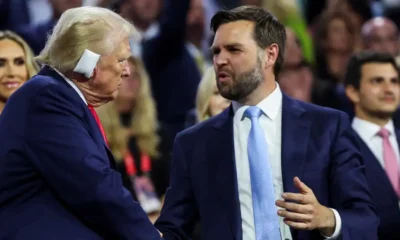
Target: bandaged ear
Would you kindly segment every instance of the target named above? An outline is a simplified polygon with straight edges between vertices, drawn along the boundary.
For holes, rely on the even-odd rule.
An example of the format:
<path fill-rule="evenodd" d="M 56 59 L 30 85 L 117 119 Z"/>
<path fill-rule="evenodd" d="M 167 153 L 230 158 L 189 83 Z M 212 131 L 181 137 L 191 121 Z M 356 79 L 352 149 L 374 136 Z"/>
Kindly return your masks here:
<path fill-rule="evenodd" d="M 91 77 L 96 66 L 100 58 L 100 55 L 95 53 L 91 51 L 86 49 L 83 53 L 76 66 L 73 71 L 74 72 L 79 73 L 83 75 L 87 78 L 89 78 Z"/>

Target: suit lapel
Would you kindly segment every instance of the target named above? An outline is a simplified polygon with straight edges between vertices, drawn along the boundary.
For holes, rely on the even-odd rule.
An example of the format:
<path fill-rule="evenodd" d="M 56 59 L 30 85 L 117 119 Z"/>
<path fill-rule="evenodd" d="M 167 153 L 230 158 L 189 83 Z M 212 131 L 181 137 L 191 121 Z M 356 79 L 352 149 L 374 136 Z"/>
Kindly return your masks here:
<path fill-rule="evenodd" d="M 40 75 L 49 76 L 56 79 L 71 91 L 71 94 L 69 94 L 76 102 L 80 104 L 83 109 L 83 114 L 78 115 L 83 118 L 89 128 L 89 133 L 95 142 L 99 149 L 104 149 L 104 154 L 107 154 L 109 158 L 111 166 L 115 169 L 115 163 L 113 158 L 111 152 L 106 145 L 100 130 L 93 116 L 88 107 L 80 97 L 78 93 L 66 82 L 66 80 L 50 67 L 45 65 L 38 74 Z"/>
<path fill-rule="evenodd" d="M 293 182 L 293 178 L 297 176 L 302 180 L 303 167 L 306 156 L 308 142 L 310 131 L 310 121 L 306 117 L 305 110 L 299 103 L 283 94 L 282 105 L 282 145 L 281 149 L 282 175 L 284 191 L 289 192 L 298 192 Z"/>
<path fill-rule="evenodd" d="M 210 159 L 215 168 L 215 172 L 216 180 L 215 179 L 217 193 L 219 197 L 221 207 L 223 210 L 233 235 L 235 239 L 240 240 L 242 239 L 241 219 L 236 170 L 234 151 L 233 120 L 233 109 L 230 107 L 221 114 L 218 118 L 221 118 L 213 125 L 215 131 L 210 143 L 210 152 L 212 155 Z"/>
<path fill-rule="evenodd" d="M 361 138 L 358 133 L 354 131 L 359 141 L 361 149 L 361 153 L 363 157 L 364 161 L 364 165 L 366 166 L 367 176 L 366 174 L 367 179 L 372 178 L 374 179 L 371 181 L 379 182 L 379 188 L 375 189 L 380 192 L 381 192 L 387 196 L 387 198 L 378 198 L 381 200 L 390 199 L 388 198 L 394 199 L 394 202 L 398 200 L 397 196 L 387 175 L 385 170 L 379 162 L 379 161 L 366 143 Z M 397 142 L 399 141 L 398 134 L 396 131 Z"/>
<path fill-rule="evenodd" d="M 114 168 L 115 166 L 114 159 L 111 152 L 105 143 L 104 140 L 103 136 L 97 123 L 95 119 L 87 106 L 85 111 L 86 115 L 86 121 L 90 129 L 89 134 L 91 135 L 99 149 L 103 149 L 105 154 L 107 155 L 110 161 L 110 165 Z"/>

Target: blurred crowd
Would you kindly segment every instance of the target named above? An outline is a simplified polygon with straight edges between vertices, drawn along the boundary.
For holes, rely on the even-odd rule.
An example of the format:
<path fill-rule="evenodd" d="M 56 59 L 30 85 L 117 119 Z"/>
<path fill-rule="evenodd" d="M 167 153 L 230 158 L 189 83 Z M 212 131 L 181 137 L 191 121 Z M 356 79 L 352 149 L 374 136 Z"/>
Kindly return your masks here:
<path fill-rule="evenodd" d="M 132 22 L 141 35 L 141 39 L 131 39 L 132 56 L 129 60 L 131 75 L 124 78 L 117 99 L 97 110 L 106 132 L 110 148 L 118 161 L 118 166 L 126 186 L 141 203 L 154 220 L 168 185 L 172 145 L 176 134 L 184 129 L 219 113 L 229 106 L 230 102 L 219 95 L 216 84 L 210 49 L 213 37 L 209 27 L 210 19 L 217 10 L 244 5 L 258 5 L 273 13 L 286 27 L 287 38 L 284 64 L 277 80 L 282 91 L 293 98 L 343 111 L 354 117 L 357 98 L 348 86 L 353 86 L 349 79 L 349 62 L 353 55 L 365 50 L 388 54 L 400 65 L 400 41 L 399 37 L 400 15 L 400 1 L 392 0 L 116 0 L 0 0 L 0 113 L 11 94 L 39 70 L 39 65 L 32 59 L 44 49 L 48 35 L 63 12 L 78 6 L 89 5 L 110 8 Z M 400 126 L 397 108 L 389 112 L 395 127 Z M 365 108 L 375 112 L 381 107 L 372 100 L 366 101 Z M 141 186 L 136 186 L 131 179 L 138 176 L 145 179 Z M 148 203 L 152 191 L 160 203 Z M 385 71 L 377 67 L 370 69 L 371 73 Z"/>

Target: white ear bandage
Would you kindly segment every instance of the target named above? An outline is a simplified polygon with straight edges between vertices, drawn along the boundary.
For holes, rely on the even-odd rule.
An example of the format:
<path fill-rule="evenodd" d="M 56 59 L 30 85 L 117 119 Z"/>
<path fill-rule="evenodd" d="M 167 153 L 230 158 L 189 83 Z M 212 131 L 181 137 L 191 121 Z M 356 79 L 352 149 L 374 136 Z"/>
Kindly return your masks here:
<path fill-rule="evenodd" d="M 83 53 L 81 57 L 73 71 L 79 73 L 83 74 L 85 77 L 89 78 L 91 77 L 94 70 L 98 61 L 99 61 L 100 55 L 97 54 L 91 51 L 86 49 Z"/>

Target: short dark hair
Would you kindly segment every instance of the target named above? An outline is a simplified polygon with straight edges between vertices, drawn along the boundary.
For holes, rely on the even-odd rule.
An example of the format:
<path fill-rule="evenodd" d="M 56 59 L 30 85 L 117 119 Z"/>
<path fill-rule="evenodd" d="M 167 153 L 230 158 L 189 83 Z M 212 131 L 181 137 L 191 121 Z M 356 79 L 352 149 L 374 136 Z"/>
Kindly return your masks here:
<path fill-rule="evenodd" d="M 253 6 L 242 6 L 229 10 L 223 10 L 219 11 L 212 17 L 210 26 L 214 34 L 220 26 L 224 24 L 241 20 L 247 20 L 253 22 L 255 25 L 253 32 L 253 37 L 258 46 L 263 49 L 274 43 L 278 44 L 279 50 L 278 55 L 274 67 L 274 73 L 276 77 L 281 70 L 283 65 L 284 59 L 285 44 L 286 38 L 286 33 L 284 25 L 277 20 L 272 14 L 265 10 L 259 7 Z"/>
<path fill-rule="evenodd" d="M 399 70 L 395 60 L 392 55 L 386 53 L 382 53 L 366 50 L 367 51 L 362 51 L 353 55 L 350 59 L 348 63 L 344 79 L 345 86 L 352 86 L 357 89 L 359 89 L 361 80 L 361 69 L 364 64 L 371 63 L 385 63 L 392 64 L 398 73 Z"/>

